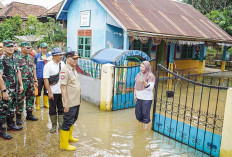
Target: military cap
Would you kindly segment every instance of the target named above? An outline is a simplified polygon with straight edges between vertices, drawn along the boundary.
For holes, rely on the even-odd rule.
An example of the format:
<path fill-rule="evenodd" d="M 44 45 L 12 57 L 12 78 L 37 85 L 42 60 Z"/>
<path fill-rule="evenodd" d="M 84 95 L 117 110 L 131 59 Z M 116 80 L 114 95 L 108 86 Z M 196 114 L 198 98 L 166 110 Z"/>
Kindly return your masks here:
<path fill-rule="evenodd" d="M 14 46 L 14 42 L 11 40 L 4 40 L 3 42 L 3 46 L 9 47 L 10 46 Z"/>
<path fill-rule="evenodd" d="M 48 47 L 47 43 L 42 43 L 40 46 L 41 48 L 46 47 Z"/>
<path fill-rule="evenodd" d="M 21 44 L 21 48 L 23 46 L 27 47 L 31 47 L 31 44 L 28 42 L 22 42 Z"/>
<path fill-rule="evenodd" d="M 75 51 L 72 51 L 68 52 L 65 54 L 66 58 L 70 57 L 73 58 L 81 58 L 81 57 L 77 55 Z"/>

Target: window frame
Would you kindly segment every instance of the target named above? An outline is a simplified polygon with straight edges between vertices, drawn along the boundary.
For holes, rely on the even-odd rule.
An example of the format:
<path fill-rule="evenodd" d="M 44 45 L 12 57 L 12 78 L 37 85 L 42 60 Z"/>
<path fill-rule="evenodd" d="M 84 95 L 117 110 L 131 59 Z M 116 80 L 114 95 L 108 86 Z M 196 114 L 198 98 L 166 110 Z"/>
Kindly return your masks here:
<path fill-rule="evenodd" d="M 151 45 L 150 40 L 148 40 L 148 43 L 144 44 L 139 40 L 134 40 L 133 43 L 133 50 L 139 50 L 145 53 L 150 57 L 150 55 L 151 51 L 150 53 Z M 148 52 L 143 51 L 143 49 L 148 49 Z M 147 44 L 148 44 L 148 46 L 144 46 Z"/>
<path fill-rule="evenodd" d="M 92 37 L 90 36 L 78 36 L 78 51 L 78 55 L 83 58 L 89 59 L 91 57 L 92 43 Z M 90 44 L 86 44 L 86 39 L 90 39 Z M 83 44 L 81 44 L 79 42 L 81 37 L 82 39 L 83 37 Z M 86 46 L 90 46 L 90 50 L 87 50 L 86 51 Z M 83 52 L 82 56 L 79 52 L 80 50 L 84 51 Z M 83 46 L 83 49 L 81 49 L 79 47 L 81 45 Z M 89 57 L 86 52 L 87 51 L 89 52 Z"/>

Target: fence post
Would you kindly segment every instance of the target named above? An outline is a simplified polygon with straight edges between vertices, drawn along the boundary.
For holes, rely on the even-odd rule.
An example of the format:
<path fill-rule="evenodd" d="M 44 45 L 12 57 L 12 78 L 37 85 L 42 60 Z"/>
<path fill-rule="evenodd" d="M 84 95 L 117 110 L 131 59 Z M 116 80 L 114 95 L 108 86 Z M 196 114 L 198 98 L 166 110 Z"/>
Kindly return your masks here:
<path fill-rule="evenodd" d="M 110 64 L 105 64 L 102 66 L 101 77 L 101 89 L 100 106 L 100 110 L 105 111 L 112 111 L 113 95 L 114 77 L 114 65 Z"/>
<path fill-rule="evenodd" d="M 207 48 L 205 44 L 201 44 L 200 47 L 200 57 L 199 66 L 198 73 L 201 73 L 199 74 L 203 73 L 203 69 L 205 66 L 205 60 L 206 52 Z"/>
<path fill-rule="evenodd" d="M 231 124 L 232 116 L 232 88 L 229 88 L 227 91 L 227 95 L 225 108 L 224 115 L 224 119 L 222 133 L 222 138 L 220 152 L 220 157 L 231 157 L 232 155 L 232 143 L 231 145 L 232 137 L 231 135 L 232 131 L 232 122 Z"/>
<path fill-rule="evenodd" d="M 224 46 L 223 49 L 223 54 L 221 67 L 221 71 L 225 71 L 226 61 L 226 60 L 227 46 Z"/>

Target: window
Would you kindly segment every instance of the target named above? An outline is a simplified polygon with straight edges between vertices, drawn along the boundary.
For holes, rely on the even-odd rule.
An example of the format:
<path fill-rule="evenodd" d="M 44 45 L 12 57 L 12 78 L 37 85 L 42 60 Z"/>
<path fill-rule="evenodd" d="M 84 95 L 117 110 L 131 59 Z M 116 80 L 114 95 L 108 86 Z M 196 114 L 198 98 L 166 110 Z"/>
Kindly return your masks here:
<path fill-rule="evenodd" d="M 144 44 L 139 40 L 134 40 L 133 45 L 133 49 L 135 50 L 139 50 L 145 52 L 149 57 L 150 55 L 150 46 L 149 42 L 150 44 L 149 40 L 146 44 Z"/>
<path fill-rule="evenodd" d="M 182 46 L 181 58 L 184 59 L 192 59 L 193 55 L 193 46 L 189 46 L 186 45 Z"/>
<path fill-rule="evenodd" d="M 91 54 L 91 42 L 92 44 L 91 40 L 92 36 L 91 38 L 92 35 L 91 30 L 81 30 L 79 31 L 78 32 L 78 55 L 84 58 L 90 58 Z"/>

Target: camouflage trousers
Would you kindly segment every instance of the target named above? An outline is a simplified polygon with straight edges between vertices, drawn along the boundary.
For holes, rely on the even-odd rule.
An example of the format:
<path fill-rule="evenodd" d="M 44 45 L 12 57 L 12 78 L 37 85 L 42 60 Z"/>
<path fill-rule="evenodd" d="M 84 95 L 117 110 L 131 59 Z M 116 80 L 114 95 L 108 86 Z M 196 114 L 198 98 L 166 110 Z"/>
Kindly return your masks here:
<path fill-rule="evenodd" d="M 29 111 L 33 111 L 34 97 L 35 97 L 34 94 L 34 83 L 32 81 L 28 80 L 27 81 L 23 81 L 23 83 L 24 91 L 20 94 L 18 94 L 18 102 L 16 106 L 16 113 L 21 114 L 23 112 L 24 106 L 24 100 L 26 100 L 26 110 Z"/>
<path fill-rule="evenodd" d="M 0 120 L 3 119 L 7 118 L 6 117 L 6 116 L 10 116 L 14 115 L 14 111 L 15 111 L 17 96 L 16 98 L 16 90 L 8 89 L 10 88 L 6 87 L 8 90 L 9 100 L 3 100 L 3 95 L 2 97 L 0 105 Z"/>

